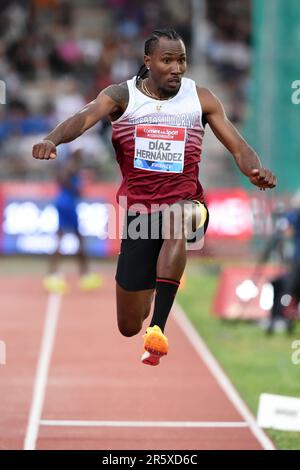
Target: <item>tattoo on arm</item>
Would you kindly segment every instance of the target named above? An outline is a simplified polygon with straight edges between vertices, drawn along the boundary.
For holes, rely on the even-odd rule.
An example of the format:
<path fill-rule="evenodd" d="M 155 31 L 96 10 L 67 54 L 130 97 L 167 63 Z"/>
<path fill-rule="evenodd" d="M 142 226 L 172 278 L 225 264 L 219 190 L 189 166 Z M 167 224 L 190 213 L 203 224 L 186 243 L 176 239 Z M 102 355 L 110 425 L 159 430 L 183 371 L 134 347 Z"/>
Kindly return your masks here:
<path fill-rule="evenodd" d="M 89 108 L 96 105 L 96 99 L 94 101 L 85 106 L 81 111 L 72 116 L 62 123 L 57 126 L 45 139 L 52 141 L 56 145 L 69 142 L 80 136 L 86 130 L 86 119 L 85 112 L 89 110 Z M 101 92 L 100 94 L 105 94 L 111 98 L 116 104 L 116 109 L 110 115 L 111 118 L 117 118 L 124 110 L 127 106 L 129 97 L 129 93 L 127 83 L 125 82 L 118 85 L 111 85 Z"/>
<path fill-rule="evenodd" d="M 106 94 L 108 96 L 119 105 L 124 109 L 127 105 L 129 98 L 129 94 L 128 87 L 126 82 L 124 82 L 118 85 L 114 84 L 107 87 L 102 93 Z"/>

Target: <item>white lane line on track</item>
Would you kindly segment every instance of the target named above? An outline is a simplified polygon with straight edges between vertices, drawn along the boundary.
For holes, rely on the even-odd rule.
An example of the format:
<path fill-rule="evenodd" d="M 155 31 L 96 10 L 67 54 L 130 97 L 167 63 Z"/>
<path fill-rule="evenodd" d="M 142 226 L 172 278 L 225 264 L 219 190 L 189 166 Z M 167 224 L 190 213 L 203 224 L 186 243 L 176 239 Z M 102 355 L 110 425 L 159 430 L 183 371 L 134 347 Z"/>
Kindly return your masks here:
<path fill-rule="evenodd" d="M 137 427 L 142 428 L 146 427 L 163 428 L 247 428 L 248 424 L 245 422 L 214 422 L 180 421 L 120 421 L 76 420 L 40 420 L 40 426 L 85 427 Z"/>
<path fill-rule="evenodd" d="M 262 429 L 258 426 L 254 417 L 218 363 L 212 354 L 209 350 L 201 337 L 187 317 L 182 308 L 177 303 L 173 309 L 173 317 L 176 321 L 199 356 L 206 365 L 228 398 L 243 418 L 248 425 L 253 434 L 265 450 L 276 450 L 272 442 Z"/>
<path fill-rule="evenodd" d="M 41 346 L 37 367 L 32 398 L 24 444 L 24 450 L 35 450 L 43 407 L 47 383 L 49 369 L 53 348 L 58 321 L 61 302 L 61 295 L 57 294 L 50 294 L 48 298 L 46 313 Z"/>

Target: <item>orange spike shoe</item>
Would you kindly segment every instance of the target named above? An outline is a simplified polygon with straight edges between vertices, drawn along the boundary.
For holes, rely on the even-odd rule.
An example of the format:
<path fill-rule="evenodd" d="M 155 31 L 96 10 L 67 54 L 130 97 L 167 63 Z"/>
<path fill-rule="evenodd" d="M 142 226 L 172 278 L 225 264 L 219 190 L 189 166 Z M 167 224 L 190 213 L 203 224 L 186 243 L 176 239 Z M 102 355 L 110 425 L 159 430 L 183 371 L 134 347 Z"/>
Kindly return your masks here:
<path fill-rule="evenodd" d="M 160 358 L 168 353 L 168 340 L 166 336 L 162 332 L 160 328 L 156 324 L 152 327 L 148 327 L 144 336 L 143 334 L 145 352 L 143 354 L 141 358 L 142 363 L 154 366 L 159 364 Z"/>

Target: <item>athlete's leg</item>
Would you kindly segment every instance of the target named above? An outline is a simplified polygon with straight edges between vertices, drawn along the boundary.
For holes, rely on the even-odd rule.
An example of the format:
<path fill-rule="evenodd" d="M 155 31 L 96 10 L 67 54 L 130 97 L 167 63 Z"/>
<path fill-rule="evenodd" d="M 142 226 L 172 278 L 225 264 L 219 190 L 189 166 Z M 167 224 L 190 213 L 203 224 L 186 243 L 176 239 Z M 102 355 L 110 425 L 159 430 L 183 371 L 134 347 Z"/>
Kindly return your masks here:
<path fill-rule="evenodd" d="M 154 292 L 156 275 L 156 264 L 163 241 L 159 236 L 155 239 L 151 239 L 149 229 L 149 222 L 150 216 L 146 215 L 131 215 L 127 214 L 125 218 L 123 238 L 122 240 L 116 275 L 116 297 L 118 326 L 121 333 L 126 336 L 132 336 L 136 334 L 141 330 L 144 319 L 149 315 Z M 141 227 L 141 233 L 137 235 L 133 234 L 132 223 L 136 227 Z M 157 216 L 154 223 L 159 227 L 159 216 Z M 145 233 L 144 239 L 140 234 Z M 147 224 L 146 228 L 142 224 Z"/>
<path fill-rule="evenodd" d="M 199 205 L 191 201 L 182 201 L 170 207 L 169 212 L 164 212 L 163 223 L 163 233 L 164 239 L 157 263 L 156 293 L 155 298 L 154 310 L 151 322 L 144 337 L 144 347 L 145 351 L 141 359 L 143 363 L 154 366 L 159 364 L 160 357 L 168 353 L 168 342 L 167 338 L 163 333 L 167 319 L 175 298 L 186 263 L 186 239 L 201 223 L 201 219 L 202 213 Z"/>
<path fill-rule="evenodd" d="M 187 255 L 186 254 L 186 237 L 191 230 L 195 231 L 197 226 L 201 223 L 201 212 L 199 206 L 192 201 L 181 201 L 170 207 L 171 210 L 163 220 L 163 230 L 165 237 L 157 262 L 157 269 L 156 292 L 154 311 L 150 326 L 158 325 L 163 332 L 170 311 L 176 295 L 179 284 L 185 268 Z"/>
<path fill-rule="evenodd" d="M 68 285 L 58 271 L 59 265 L 60 260 L 62 256 L 60 250 L 61 241 L 63 236 L 64 231 L 61 229 L 59 229 L 56 235 L 56 243 L 57 243 L 55 251 L 50 257 L 49 270 L 49 274 L 45 278 L 43 282 L 44 288 L 48 291 L 62 294 L 66 293 L 68 289 Z"/>
<path fill-rule="evenodd" d="M 125 336 L 129 337 L 138 334 L 141 330 L 144 319 L 149 315 L 152 301 L 154 293 L 154 289 L 149 289 L 137 291 L 130 291 L 126 290 L 116 283 L 117 318 L 119 331 Z"/>
<path fill-rule="evenodd" d="M 84 243 L 84 240 L 81 234 L 77 230 L 76 234 L 79 242 L 79 247 L 76 255 L 78 263 L 80 279 L 79 280 L 79 285 L 80 289 L 87 292 L 92 291 L 101 287 L 103 283 L 103 279 L 99 274 L 95 272 L 91 272 L 89 268 L 88 258 Z"/>
<path fill-rule="evenodd" d="M 180 224 L 178 229 L 178 218 L 186 219 L 186 222 L 190 221 L 190 217 L 198 218 L 197 205 L 190 201 L 182 201 L 179 208 L 175 211 L 175 217 L 171 217 L 169 226 L 166 219 L 166 231 L 171 230 L 171 239 L 165 240 L 158 239 L 158 240 L 141 239 L 135 240 L 128 238 L 123 239 L 122 241 L 116 277 L 117 316 L 119 329 L 122 334 L 126 336 L 132 336 L 136 334 L 141 330 L 144 319 L 149 315 L 155 287 L 155 280 L 157 276 L 157 269 L 159 269 L 159 276 L 164 277 L 171 278 L 171 281 L 179 281 L 183 272 L 186 260 L 185 236 L 180 236 L 177 240 L 174 235 L 178 235 L 178 230 L 185 230 L 187 224 Z M 164 250 L 165 254 L 161 256 L 162 246 L 165 246 Z M 167 306 L 167 314 L 164 312 L 166 319 L 170 309 Z M 157 302 L 160 306 L 161 301 Z M 157 217 L 154 222 L 157 223 Z M 156 261 L 160 259 L 159 263 Z"/>
<path fill-rule="evenodd" d="M 57 232 L 56 237 L 56 248 L 53 254 L 51 255 L 49 265 L 49 274 L 53 274 L 57 273 L 59 265 L 61 258 L 60 248 L 61 242 L 63 236 L 63 232 L 60 228 Z"/>
<path fill-rule="evenodd" d="M 88 261 L 85 249 L 84 242 L 82 235 L 77 231 L 75 233 L 78 239 L 79 243 L 77 254 L 76 254 L 78 262 L 80 276 L 88 273 Z"/>

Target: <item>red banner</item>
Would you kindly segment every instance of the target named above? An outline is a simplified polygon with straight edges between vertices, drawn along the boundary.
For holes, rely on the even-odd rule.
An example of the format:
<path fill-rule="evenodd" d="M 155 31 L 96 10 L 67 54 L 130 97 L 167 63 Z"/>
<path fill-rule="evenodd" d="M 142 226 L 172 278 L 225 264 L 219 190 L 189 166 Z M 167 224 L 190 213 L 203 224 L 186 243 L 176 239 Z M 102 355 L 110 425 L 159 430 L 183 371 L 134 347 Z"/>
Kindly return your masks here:
<path fill-rule="evenodd" d="M 229 238 L 234 239 L 247 240 L 251 238 L 253 233 L 253 220 L 249 196 L 245 190 L 238 188 L 233 188 L 229 189 L 220 189 L 208 191 L 206 194 L 206 201 L 209 209 L 210 217 L 208 236 L 216 238 Z"/>
<path fill-rule="evenodd" d="M 207 241 L 218 242 L 218 240 L 247 242 L 253 236 L 253 218 L 251 208 L 250 198 L 245 190 L 238 188 L 224 189 L 211 190 L 206 193 L 206 200 L 210 214 L 210 222 L 206 237 Z M 88 181 L 84 188 L 84 195 L 87 200 L 94 201 L 94 205 L 87 209 L 84 205 L 85 216 L 90 227 L 93 224 L 93 229 L 96 233 L 96 223 L 103 223 L 102 216 L 107 218 L 108 228 L 108 236 L 105 242 L 105 254 L 118 254 L 123 220 L 123 212 L 116 203 L 117 186 L 112 183 L 94 183 Z M 32 211 L 28 215 L 33 214 L 34 208 L 25 203 L 33 201 L 36 206 L 43 202 L 49 204 L 56 194 L 56 184 L 47 182 L 43 183 L 37 182 L 11 182 L 0 185 L 0 218 L 1 222 L 0 243 L 0 252 L 4 252 L 4 243 L 3 222 L 6 216 L 10 216 L 10 221 L 15 220 L 17 225 L 21 225 L 20 218 L 26 222 L 24 209 Z M 45 221 L 47 214 L 42 207 L 38 207 L 40 217 Z M 10 226 L 10 234 L 19 229 Z M 101 209 L 99 204 L 103 205 Z M 35 214 L 36 219 L 39 216 Z"/>
<path fill-rule="evenodd" d="M 218 288 L 214 300 L 213 311 L 216 316 L 229 319 L 246 319 L 250 320 L 261 319 L 269 316 L 269 312 L 273 303 L 273 289 L 270 283 L 272 279 L 282 272 L 282 268 L 275 266 L 262 266 L 259 270 L 249 267 L 229 267 L 224 269 L 220 275 Z"/>

